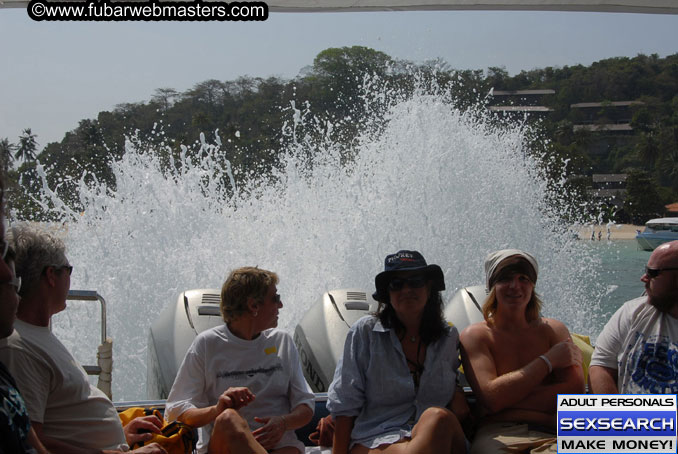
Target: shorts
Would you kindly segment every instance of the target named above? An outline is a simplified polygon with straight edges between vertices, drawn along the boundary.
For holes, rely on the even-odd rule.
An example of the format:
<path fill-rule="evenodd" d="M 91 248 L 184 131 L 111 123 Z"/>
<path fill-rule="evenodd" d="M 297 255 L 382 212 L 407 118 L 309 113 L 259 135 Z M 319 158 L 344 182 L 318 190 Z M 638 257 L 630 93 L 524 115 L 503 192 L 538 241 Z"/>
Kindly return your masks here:
<path fill-rule="evenodd" d="M 360 444 L 370 449 L 374 449 L 382 445 L 389 444 L 393 444 L 398 442 L 402 440 L 411 438 L 411 429 L 402 429 L 394 431 L 371 438 L 353 441 L 351 444 L 351 448 L 356 444 Z"/>

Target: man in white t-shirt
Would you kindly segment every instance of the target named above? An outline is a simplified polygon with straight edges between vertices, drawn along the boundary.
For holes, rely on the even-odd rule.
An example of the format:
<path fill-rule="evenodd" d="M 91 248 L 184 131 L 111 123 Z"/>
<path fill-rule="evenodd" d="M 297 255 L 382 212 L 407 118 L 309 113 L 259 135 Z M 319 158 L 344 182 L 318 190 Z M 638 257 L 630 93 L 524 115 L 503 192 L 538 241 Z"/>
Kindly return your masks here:
<path fill-rule="evenodd" d="M 220 306 L 224 324 L 202 332 L 193 341 L 180 367 L 167 400 L 166 415 L 168 420 L 177 420 L 201 429 L 198 454 L 303 454 L 306 448 L 296 437 L 295 430 L 307 424 L 313 416 L 314 396 L 304 378 L 297 350 L 290 335 L 277 329 L 278 313 L 283 304 L 277 290 L 278 277 L 275 273 L 255 267 L 244 267 L 232 270 L 222 287 Z"/>
<path fill-rule="evenodd" d="M 615 313 L 606 325 L 597 340 L 590 368 L 590 391 L 597 394 L 674 394 L 678 392 L 678 240 L 658 246 L 651 255 L 641 280 L 645 285 L 647 295 L 627 302 Z"/>
<path fill-rule="evenodd" d="M 162 423 L 156 416 L 135 419 L 123 429 L 115 407 L 105 394 L 90 384 L 84 371 L 60 341 L 50 332 L 49 325 L 51 317 L 66 308 L 66 299 L 70 286 L 70 275 L 73 268 L 66 259 L 64 243 L 50 234 L 28 225 L 23 225 L 11 230 L 11 242 L 16 252 L 16 274 L 22 279 L 15 331 L 8 337 L 0 340 L 0 358 L 13 375 L 24 399 L 32 425 L 39 439 L 52 454 L 72 454 L 113 453 L 127 451 L 132 443 L 150 439 L 151 433 L 137 433 L 141 429 L 159 434 Z M 132 452 L 139 454 L 156 454 L 167 453 L 162 447 L 154 443 Z"/>

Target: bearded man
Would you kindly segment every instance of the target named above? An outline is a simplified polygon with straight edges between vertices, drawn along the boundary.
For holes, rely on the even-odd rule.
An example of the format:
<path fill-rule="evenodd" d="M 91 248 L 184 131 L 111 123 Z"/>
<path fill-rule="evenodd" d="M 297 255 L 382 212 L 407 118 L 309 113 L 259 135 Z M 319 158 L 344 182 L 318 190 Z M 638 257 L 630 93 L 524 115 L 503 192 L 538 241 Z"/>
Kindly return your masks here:
<path fill-rule="evenodd" d="M 649 259 L 641 280 L 645 285 L 646 295 L 627 302 L 614 314 L 598 337 L 590 368 L 590 391 L 597 394 L 676 394 L 678 390 L 678 240 L 660 245 L 654 250 Z"/>

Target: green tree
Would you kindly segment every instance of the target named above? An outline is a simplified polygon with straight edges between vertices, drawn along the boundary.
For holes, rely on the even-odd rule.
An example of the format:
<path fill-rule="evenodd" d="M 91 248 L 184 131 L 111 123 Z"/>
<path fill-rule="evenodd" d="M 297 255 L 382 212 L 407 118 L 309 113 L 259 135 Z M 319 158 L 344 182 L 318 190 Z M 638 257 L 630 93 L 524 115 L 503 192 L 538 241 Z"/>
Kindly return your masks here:
<path fill-rule="evenodd" d="M 658 144 L 654 134 L 650 132 L 641 134 L 636 145 L 636 150 L 639 157 L 651 167 L 652 167 L 660 156 L 660 152 Z"/>
<path fill-rule="evenodd" d="M 333 48 L 327 49 L 319 53 L 314 60 L 311 75 L 304 80 L 313 87 L 312 93 L 320 105 L 321 109 L 327 111 L 338 111 L 336 116 L 340 118 L 351 113 L 352 108 L 360 105 L 359 95 L 364 76 L 376 76 L 386 78 L 392 59 L 387 54 L 362 46 L 353 46 L 351 47 Z"/>
<path fill-rule="evenodd" d="M 16 147 L 14 144 L 9 142 L 8 138 L 3 138 L 5 139 L 0 140 L 0 165 L 4 174 L 6 174 L 14 160 L 14 154 Z"/>
<path fill-rule="evenodd" d="M 157 88 L 154 94 L 151 98 L 151 102 L 154 102 L 160 105 L 160 107 L 163 112 L 168 110 L 174 103 L 180 94 L 175 90 L 171 88 Z"/>
<path fill-rule="evenodd" d="M 32 134 L 31 128 L 25 128 L 19 138 L 19 142 L 14 156 L 17 160 L 21 160 L 23 162 L 31 161 L 35 160 L 37 147 L 36 134 Z"/>
<path fill-rule="evenodd" d="M 664 211 L 664 203 L 659 194 L 659 187 L 656 181 L 652 178 L 648 172 L 636 169 L 632 169 L 627 172 L 626 188 L 627 194 L 624 204 L 624 208 L 626 212 L 631 218 L 634 224 L 642 225 L 648 220 L 662 215 Z"/>
<path fill-rule="evenodd" d="M 505 67 L 493 67 L 495 66 L 487 68 L 487 75 L 486 80 L 488 84 L 492 87 L 497 90 L 504 90 L 508 89 L 507 82 L 510 78 L 508 72 Z"/>

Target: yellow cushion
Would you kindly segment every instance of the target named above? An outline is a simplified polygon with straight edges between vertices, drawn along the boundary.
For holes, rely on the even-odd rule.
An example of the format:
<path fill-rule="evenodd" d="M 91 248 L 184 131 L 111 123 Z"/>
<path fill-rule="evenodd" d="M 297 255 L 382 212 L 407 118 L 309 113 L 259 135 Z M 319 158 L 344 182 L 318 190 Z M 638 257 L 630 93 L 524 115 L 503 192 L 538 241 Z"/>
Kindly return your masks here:
<path fill-rule="evenodd" d="M 575 333 L 571 333 L 572 340 L 582 352 L 582 363 L 584 374 L 584 379 L 587 383 L 588 376 L 588 372 L 591 359 L 592 355 L 594 349 L 591 343 L 589 336 L 579 334 Z"/>

